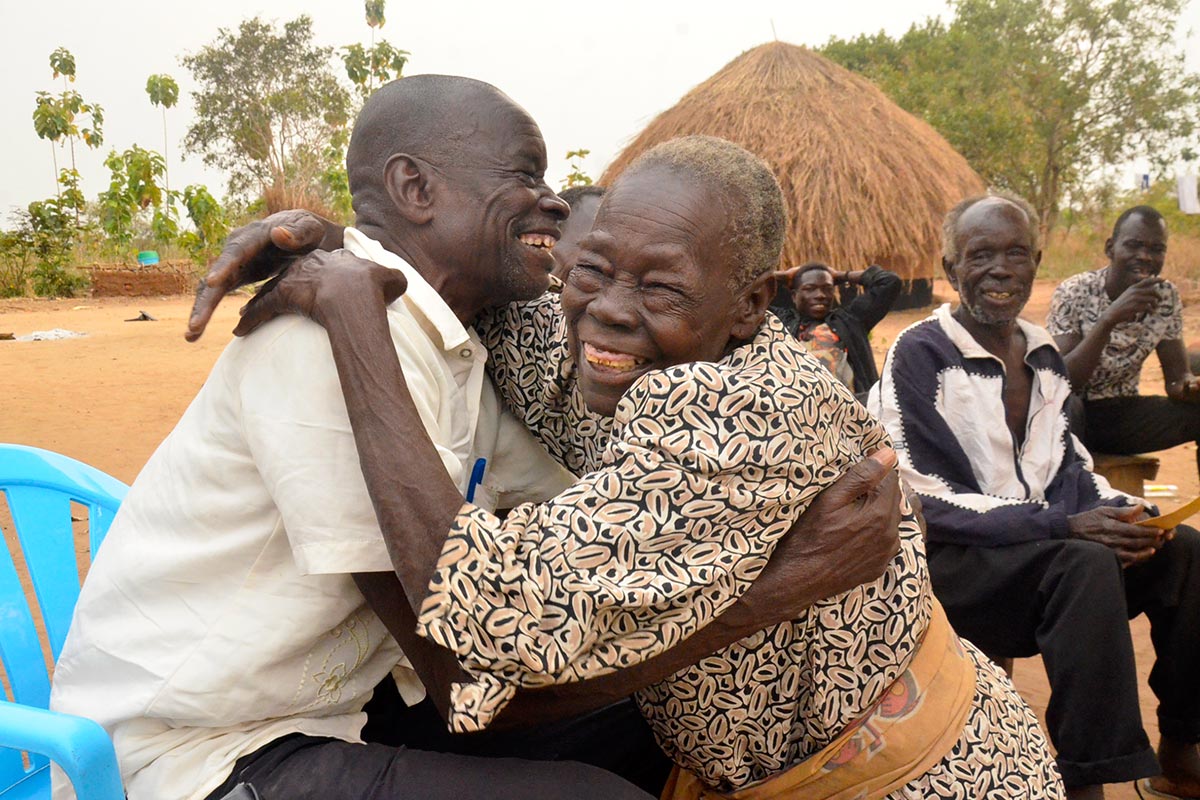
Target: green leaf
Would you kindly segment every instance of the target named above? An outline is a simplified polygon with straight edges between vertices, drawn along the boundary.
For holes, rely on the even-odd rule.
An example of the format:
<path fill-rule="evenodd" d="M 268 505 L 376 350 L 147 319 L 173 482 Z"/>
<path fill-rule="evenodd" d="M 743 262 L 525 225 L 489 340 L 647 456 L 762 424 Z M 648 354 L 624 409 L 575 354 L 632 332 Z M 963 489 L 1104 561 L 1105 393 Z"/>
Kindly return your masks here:
<path fill-rule="evenodd" d="M 380 28 L 384 26 L 385 22 L 385 0 L 365 0 L 364 4 L 366 20 L 369 27 L 374 28 Z"/>
<path fill-rule="evenodd" d="M 66 48 L 61 47 L 53 51 L 49 58 L 49 63 L 53 73 L 53 78 L 57 79 L 61 76 L 65 76 L 71 81 L 75 81 L 76 71 L 76 65 L 74 57 Z"/>
<path fill-rule="evenodd" d="M 153 74 L 148 77 L 145 89 L 152 104 L 157 107 L 171 108 L 176 105 L 179 95 L 179 88 L 176 82 L 169 74 Z"/>

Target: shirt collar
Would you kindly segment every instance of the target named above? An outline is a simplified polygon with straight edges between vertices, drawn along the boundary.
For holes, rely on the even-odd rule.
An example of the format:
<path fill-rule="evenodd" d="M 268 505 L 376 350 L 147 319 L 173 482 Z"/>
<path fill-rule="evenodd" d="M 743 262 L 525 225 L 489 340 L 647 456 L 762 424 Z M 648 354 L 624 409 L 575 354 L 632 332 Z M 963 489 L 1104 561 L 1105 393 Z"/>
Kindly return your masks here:
<path fill-rule="evenodd" d="M 968 331 L 952 316 L 950 303 L 945 303 L 934 311 L 934 316 L 951 341 L 966 358 L 986 358 L 996 360 L 996 356 L 988 351 L 974 339 Z M 1026 343 L 1025 360 L 1036 350 L 1044 346 L 1056 347 L 1052 337 L 1045 329 L 1018 318 L 1017 323 L 1025 336 Z"/>
<path fill-rule="evenodd" d="M 355 228 L 347 227 L 344 232 L 345 250 L 385 267 L 402 271 L 407 281 L 407 288 L 402 298 L 439 336 L 443 350 L 450 350 L 459 347 L 471 338 L 467 328 L 462 324 L 455 313 L 421 274 L 400 256 L 386 249 L 378 242 Z"/>

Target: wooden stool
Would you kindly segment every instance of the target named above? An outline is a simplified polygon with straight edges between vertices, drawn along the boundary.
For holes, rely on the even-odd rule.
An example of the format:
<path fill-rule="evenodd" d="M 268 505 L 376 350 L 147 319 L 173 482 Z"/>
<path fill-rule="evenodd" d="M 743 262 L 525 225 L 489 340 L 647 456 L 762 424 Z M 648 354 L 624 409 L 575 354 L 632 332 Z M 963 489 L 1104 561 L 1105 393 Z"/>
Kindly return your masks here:
<path fill-rule="evenodd" d="M 1157 475 L 1159 468 L 1159 459 L 1153 456 L 1139 455 L 1120 455 L 1093 453 L 1094 463 L 1094 471 L 1106 478 L 1112 487 L 1127 494 L 1140 497 L 1144 496 L 1144 482 L 1153 480 Z"/>

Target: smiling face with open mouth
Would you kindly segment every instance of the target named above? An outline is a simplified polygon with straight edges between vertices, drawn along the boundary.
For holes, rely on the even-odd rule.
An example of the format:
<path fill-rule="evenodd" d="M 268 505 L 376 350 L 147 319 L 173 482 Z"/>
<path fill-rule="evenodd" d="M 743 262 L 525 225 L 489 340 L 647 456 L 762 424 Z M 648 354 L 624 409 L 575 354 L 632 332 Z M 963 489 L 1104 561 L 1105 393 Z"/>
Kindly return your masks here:
<path fill-rule="evenodd" d="M 793 294 L 793 301 L 798 311 L 802 316 L 817 320 L 824 320 L 832 308 L 835 297 L 835 284 L 831 273 L 825 269 L 809 269 L 798 276 Z"/>
<path fill-rule="evenodd" d="M 580 243 L 580 252 L 561 295 L 570 344 L 577 365 L 580 386 L 589 410 L 611 416 L 622 394 L 644 373 L 682 363 L 720 360 L 734 336 L 740 335 L 737 294 L 730 287 L 735 262 L 725 236 L 728 219 L 722 199 L 695 179 L 661 166 L 650 166 L 622 176 L 604 198 L 591 231 Z"/>
<path fill-rule="evenodd" d="M 481 97 L 469 115 L 473 130 L 464 139 L 453 160 L 435 165 L 437 171 L 449 177 L 438 185 L 446 200 L 440 204 L 441 241 L 454 243 L 452 258 L 456 265 L 456 281 L 486 298 L 481 307 L 536 297 L 546 290 L 555 261 L 551 253 L 560 236 L 559 224 L 569 216 L 569 207 L 547 186 L 544 177 L 548 159 L 540 130 L 528 113 L 500 93 L 493 97 Z"/>
<path fill-rule="evenodd" d="M 1034 250 L 1034 238 L 1029 222 L 1020 208 L 1005 199 L 996 197 L 981 201 L 967 209 L 958 220 L 956 238 L 958 256 L 955 264 L 944 264 L 948 280 L 959 293 L 962 309 L 976 322 L 982 325 L 1006 325 L 1014 322 L 1029 299 L 1041 254 Z"/>

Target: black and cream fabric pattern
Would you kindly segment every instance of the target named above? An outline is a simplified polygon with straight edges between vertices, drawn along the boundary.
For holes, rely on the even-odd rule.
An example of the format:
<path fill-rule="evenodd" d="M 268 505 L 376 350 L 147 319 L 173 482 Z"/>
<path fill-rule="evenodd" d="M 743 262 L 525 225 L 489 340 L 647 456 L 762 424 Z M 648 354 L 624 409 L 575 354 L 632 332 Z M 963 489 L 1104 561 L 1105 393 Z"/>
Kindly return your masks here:
<path fill-rule="evenodd" d="M 546 504 L 519 506 L 504 520 L 465 505 L 448 537 L 419 620 L 420 633 L 457 653 L 471 680 L 454 689 L 452 724 L 461 731 L 487 727 L 518 689 L 596 677 L 659 655 L 710 622 L 741 595 L 766 564 L 775 544 L 819 492 L 888 439 L 881 425 L 770 316 L 755 338 L 716 363 L 691 363 L 644 375 L 626 392 L 612 421 L 587 413 L 578 394 L 557 296 L 506 307 L 477 328 L 490 353 L 493 380 L 504 399 L 561 462 L 583 476 L 575 487 Z M 878 702 L 908 665 L 929 622 L 932 598 L 921 533 L 905 504 L 899 552 L 881 579 L 815 604 L 793 622 L 767 628 L 638 693 L 637 700 L 668 756 L 718 790 L 735 790 L 782 771 L 821 749 Z M 893 797 L 1060 797 L 1061 786 L 1037 722 L 1004 677 L 967 645 L 977 664 L 976 697 L 961 738 L 946 759 Z"/>

